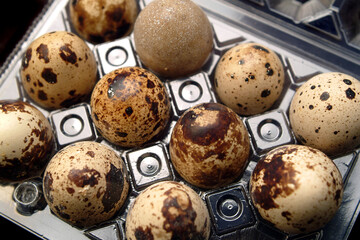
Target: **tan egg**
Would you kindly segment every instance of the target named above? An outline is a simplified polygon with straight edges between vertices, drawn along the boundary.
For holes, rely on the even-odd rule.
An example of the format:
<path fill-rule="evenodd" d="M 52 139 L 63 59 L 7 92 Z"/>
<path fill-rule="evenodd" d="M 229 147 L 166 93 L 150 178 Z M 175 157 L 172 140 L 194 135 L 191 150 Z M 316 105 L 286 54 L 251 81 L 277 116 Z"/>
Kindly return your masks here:
<path fill-rule="evenodd" d="M 294 234 L 307 233 L 318 230 L 331 220 L 337 211 L 341 203 L 343 194 L 343 186 L 341 174 L 332 160 L 319 150 L 310 147 L 299 145 L 285 145 L 274 149 L 261 158 L 258 162 L 252 174 L 250 181 L 250 193 L 253 204 L 263 218 L 271 223 L 276 227 L 284 232 Z"/>
<path fill-rule="evenodd" d="M 190 0 L 154 0 L 145 7 L 140 13 L 135 23 L 134 30 L 134 39 L 136 51 L 144 65 L 160 75 L 167 77 L 178 77 L 187 75 L 198 71 L 204 64 L 212 52 L 213 44 L 213 33 L 211 24 L 202 9 Z"/>
<path fill-rule="evenodd" d="M 69 5 L 70 19 L 75 29 L 80 36 L 86 40 L 93 43 L 101 43 L 114 40 L 125 36 L 129 35 L 132 31 L 138 12 L 137 2 L 134 0 L 104 0 L 100 1 L 96 0 L 72 0 Z"/>
<path fill-rule="evenodd" d="M 95 87 L 91 97 L 92 118 L 97 128 L 103 137 L 112 143 L 124 147 L 130 147 L 139 146 L 149 141 L 159 134 L 165 129 L 170 118 L 170 109 L 171 109 L 169 96 L 164 85 L 156 75 L 145 69 L 137 67 L 128 67 L 115 70 L 102 77 Z"/>
<path fill-rule="evenodd" d="M 169 149 L 172 162 L 177 172 L 188 182 L 196 186 L 207 189 L 225 186 L 241 176 L 246 166 L 250 152 L 250 144 L 248 132 L 239 116 L 229 108 L 223 105 L 216 103 L 204 103 L 191 108 L 184 113 L 177 122 L 173 129 L 170 142 Z"/>
<path fill-rule="evenodd" d="M 208 239 L 210 234 L 210 217 L 206 206 L 204 202 L 196 192 L 189 187 L 179 182 L 165 181 L 150 186 L 139 194 L 131 206 L 126 218 L 126 239 L 130 240 L 143 239 L 156 239 L 160 240 L 181 239 Z"/>
<path fill-rule="evenodd" d="M 51 126 L 46 117 L 37 109 L 33 106 L 25 102 L 19 101 L 6 101 L 2 100 L 0 103 L 0 182 L 17 182 L 31 178 L 40 176 L 54 151 L 55 142 Z"/>
<path fill-rule="evenodd" d="M 343 154 L 360 146 L 360 82 L 356 79 L 348 75 L 337 72 L 329 72 L 314 76 L 302 85 L 296 92 L 291 103 L 289 113 L 289 117 L 292 129 L 296 137 L 302 144 L 316 148 L 324 152 L 329 155 L 334 155 Z"/>
<path fill-rule="evenodd" d="M 97 67 L 94 55 L 85 42 L 73 33 L 61 31 L 46 33 L 33 41 L 26 50 L 22 60 L 21 75 L 22 84 L 26 92 L 32 100 L 42 107 L 49 109 L 56 109 L 70 106 L 83 101 L 89 96 L 97 80 Z"/>
<path fill-rule="evenodd" d="M 50 161 L 45 171 L 43 181 L 43 187 L 45 198 L 50 208 L 56 216 L 68 223 L 77 227 L 88 227 L 102 222 L 111 218 L 117 213 L 124 203 L 127 197 L 129 186 L 127 171 L 123 161 L 113 150 L 106 146 L 96 142 L 79 142 L 68 146 L 58 152 Z"/>
<path fill-rule="evenodd" d="M 264 112 L 270 108 L 279 97 L 283 89 L 284 79 L 285 75 L 282 63 L 277 54 L 270 49 L 257 43 L 244 43 L 236 46 L 227 51 L 220 59 L 216 67 L 214 78 L 215 91 L 222 103 L 229 107 L 237 113 L 243 115 L 252 115 Z"/>

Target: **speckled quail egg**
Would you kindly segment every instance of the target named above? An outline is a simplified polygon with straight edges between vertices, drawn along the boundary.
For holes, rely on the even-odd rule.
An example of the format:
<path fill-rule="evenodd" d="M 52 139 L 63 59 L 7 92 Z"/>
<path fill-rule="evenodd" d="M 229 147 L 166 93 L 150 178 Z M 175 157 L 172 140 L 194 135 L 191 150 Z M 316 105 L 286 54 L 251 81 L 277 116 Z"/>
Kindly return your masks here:
<path fill-rule="evenodd" d="M 179 182 L 165 181 L 150 186 L 139 194 L 131 206 L 126 218 L 126 237 L 128 240 L 143 239 L 155 239 L 164 240 L 177 239 L 181 240 L 194 239 L 208 239 L 210 234 L 210 217 L 206 206 L 203 201 L 197 193 L 189 187 Z"/>
<path fill-rule="evenodd" d="M 264 112 L 270 108 L 279 97 L 283 89 L 284 81 L 284 71 L 282 63 L 277 54 L 267 47 L 256 43 L 244 43 L 236 46 L 227 51 L 221 58 L 217 64 L 214 77 L 215 92 L 219 96 L 220 101 L 240 115 L 252 115 Z"/>
<path fill-rule="evenodd" d="M 21 73 L 22 84 L 28 96 L 40 106 L 49 109 L 55 109 L 70 106 L 85 100 L 90 94 L 97 80 L 97 67 L 94 55 L 90 49 L 82 39 L 72 33 L 64 31 L 58 31 L 44 34 L 33 41 L 29 46 L 25 52 L 22 60 Z"/>
<path fill-rule="evenodd" d="M 310 79 L 301 86 L 296 92 L 291 103 L 289 113 L 289 117 L 292 129 L 296 137 L 302 144 L 316 148 L 324 152 L 329 156 L 341 154 L 360 146 L 360 82 L 356 79 L 343 73 L 335 72 L 330 72 L 319 74 Z"/>
<path fill-rule="evenodd" d="M 166 128 L 170 118 L 170 99 L 165 87 L 158 77 L 151 72 L 145 69 L 137 67 L 128 67 L 115 70 L 105 75 L 96 85 L 92 94 L 91 99 L 92 118 L 97 128 L 103 137 L 112 143 L 124 147 L 132 147 L 139 146 L 149 141 L 160 134 Z"/>
<path fill-rule="evenodd" d="M 117 213 L 124 203 L 127 197 L 129 186 L 128 177 L 125 165 L 121 158 L 110 148 L 97 142 L 85 142 L 76 143 L 68 146 L 59 151 L 50 161 L 44 173 L 43 184 L 44 196 L 50 208 L 56 216 L 68 223 L 77 227 L 87 227 L 107 220 L 113 217 Z"/>
<path fill-rule="evenodd" d="M 285 145 L 274 149 L 260 159 L 257 164 L 252 174 L 250 181 L 250 193 L 253 204 L 263 218 L 273 224 L 277 228 L 285 232 L 293 234 L 308 233 L 322 228 L 334 215 L 337 211 L 342 201 L 343 189 L 342 177 L 334 162 L 321 151 L 307 146 L 299 145 Z"/>
<path fill-rule="evenodd" d="M 136 50 L 143 64 L 159 75 L 167 77 L 178 77 L 187 75 L 195 72 L 201 68 L 209 57 L 213 48 L 213 34 L 211 24 L 202 9 L 190 0 L 154 0 L 145 7 L 140 13 L 135 23 L 134 30 L 134 41 Z"/>
<path fill-rule="evenodd" d="M 54 136 L 50 124 L 44 115 L 35 107 L 25 102 L 19 101 L 8 101 L 2 100 L 0 103 L 0 182 L 16 182 L 31 178 L 40 176 L 54 151 Z"/>
<path fill-rule="evenodd" d="M 242 121 L 238 115 L 228 107 L 218 103 L 203 103 L 188 109 L 179 119 L 173 129 L 169 147 L 171 160 L 177 172 L 188 182 L 198 187 L 209 189 L 224 186 L 232 182 L 242 174 L 246 166 L 250 151 L 249 135 Z"/>
<path fill-rule="evenodd" d="M 117 39 L 129 35 L 132 31 L 138 12 L 137 4 L 135 0 L 104 0 L 100 1 L 96 0 L 71 0 L 69 5 L 70 19 L 77 33 L 86 40 L 93 43 L 100 43 Z"/>

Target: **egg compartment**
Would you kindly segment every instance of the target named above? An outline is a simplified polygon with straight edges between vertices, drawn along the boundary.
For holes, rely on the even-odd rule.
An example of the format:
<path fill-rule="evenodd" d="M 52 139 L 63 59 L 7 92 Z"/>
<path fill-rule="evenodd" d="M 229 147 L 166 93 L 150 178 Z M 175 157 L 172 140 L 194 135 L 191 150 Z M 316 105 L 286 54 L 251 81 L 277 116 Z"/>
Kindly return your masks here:
<path fill-rule="evenodd" d="M 200 72 L 183 79 L 163 79 L 170 95 L 174 114 L 164 134 L 148 144 L 139 148 L 129 149 L 123 149 L 115 146 L 105 140 L 96 132 L 89 116 L 90 110 L 87 102 L 76 105 L 67 109 L 62 109 L 50 112 L 39 108 L 51 121 L 58 138 L 60 133 L 66 129 L 60 126 L 69 120 L 70 138 L 58 144 L 60 149 L 64 146 L 83 139 L 95 140 L 111 147 L 123 158 L 130 174 L 131 189 L 126 204 L 116 217 L 99 225 L 86 229 L 77 229 L 55 217 L 49 210 L 47 206 L 43 209 L 30 210 L 29 216 L 24 216 L 14 200 L 9 200 L 9 196 L 13 196 L 15 186 L 1 186 L 0 206 L 1 214 L 29 229 L 35 233 L 47 238 L 58 238 L 67 239 L 73 237 L 77 239 L 125 239 L 124 228 L 126 213 L 137 195 L 147 186 L 156 182 L 172 179 L 178 181 L 184 181 L 173 169 L 168 153 L 168 147 L 171 131 L 177 120 L 186 109 L 198 103 L 210 101 L 217 102 L 212 82 L 214 70 L 219 59 L 231 47 L 244 42 L 258 42 L 263 43 L 271 48 L 280 56 L 286 71 L 286 84 L 282 95 L 270 110 L 264 113 L 249 117 L 243 117 L 243 121 L 248 128 L 252 142 L 253 152 L 244 174 L 234 183 L 224 188 L 208 191 L 194 187 L 184 182 L 191 187 L 202 197 L 210 212 L 218 213 L 212 204 L 224 196 L 232 196 L 230 203 L 238 203 L 237 198 L 242 199 L 246 209 L 239 218 L 227 219 L 223 224 L 212 219 L 212 228 L 211 239 L 240 239 L 244 238 L 255 239 L 328 239 L 331 232 L 337 230 L 333 236 L 337 239 L 343 238 L 344 234 L 353 224 L 352 220 L 357 216 L 356 207 L 360 198 L 354 189 L 354 175 L 360 171 L 356 164 L 358 154 L 354 153 L 334 159 L 347 183 L 346 196 L 354 200 L 342 205 L 338 215 L 321 231 L 304 236 L 289 236 L 273 228 L 256 215 L 249 199 L 248 184 L 252 172 L 260 156 L 274 147 L 266 144 L 281 145 L 287 143 L 289 139 L 278 137 L 273 141 L 257 144 L 256 139 L 261 138 L 257 128 L 271 122 L 277 128 L 281 127 L 281 136 L 293 137 L 287 119 L 287 111 L 292 97 L 298 87 L 312 76 L 318 73 L 327 71 L 331 68 L 321 66 L 305 57 L 289 52 L 285 47 L 277 45 L 263 38 L 258 37 L 257 32 L 248 32 L 220 17 L 209 13 L 209 18 L 213 26 L 215 34 L 214 38 L 215 48 L 211 56 Z M 100 75 L 119 67 L 126 66 L 141 65 L 132 44 L 132 36 L 104 44 L 94 45 L 89 44 L 93 49 L 98 62 Z M 17 76 L 18 85 L 11 76 L 0 85 L 1 100 L 10 98 L 31 101 L 24 93 L 21 86 L 21 82 Z M 64 6 L 66 1 L 58 1 L 59 6 L 53 17 L 53 21 L 46 22 L 43 32 L 49 29 L 72 30 Z M 74 135 L 79 129 L 89 137 L 80 138 L 80 134 Z M 88 121 L 90 128 L 80 127 L 79 123 Z M 149 1 L 139 1 L 140 6 L 145 6 Z M 338 223 L 344 223 L 340 232 Z M 212 218 L 221 219 L 213 213 Z M 14 71 L 17 72 L 19 61 Z M 9 208 L 9 203 L 14 206 Z M 222 215 L 222 221 L 226 216 Z M 293 138 L 289 142 L 294 142 Z M 236 221 L 241 221 L 244 225 Z"/>

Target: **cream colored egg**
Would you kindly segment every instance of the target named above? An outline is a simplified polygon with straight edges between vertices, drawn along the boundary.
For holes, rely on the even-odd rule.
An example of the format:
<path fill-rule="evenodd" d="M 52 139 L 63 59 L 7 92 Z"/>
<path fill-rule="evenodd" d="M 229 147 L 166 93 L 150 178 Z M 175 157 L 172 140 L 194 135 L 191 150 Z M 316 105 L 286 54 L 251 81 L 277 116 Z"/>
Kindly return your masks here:
<path fill-rule="evenodd" d="M 92 118 L 97 128 L 103 137 L 114 144 L 124 147 L 130 147 L 139 146 L 149 141 L 162 132 L 166 128 L 170 118 L 170 100 L 166 88 L 159 78 L 151 72 L 145 69 L 137 67 L 128 67 L 115 70 L 105 75 L 96 85 L 92 94 L 91 99 Z"/>
<path fill-rule="evenodd" d="M 188 75 L 197 71 L 203 66 L 210 55 L 213 47 L 213 34 L 212 27 L 204 11 L 191 0 L 154 0 L 145 7 L 140 13 L 135 23 L 134 30 L 134 41 L 136 51 L 144 65 L 160 75 L 167 77 L 178 77 Z"/>
<path fill-rule="evenodd" d="M 302 85 L 296 92 L 291 103 L 289 113 L 289 117 L 292 129 L 296 137 L 301 143 L 318 149 L 329 155 L 338 155 L 354 149 L 360 146 L 360 82 L 356 79 L 348 75 L 337 72 L 329 72 L 314 76 Z"/>
<path fill-rule="evenodd" d="M 56 109 L 70 106 L 85 100 L 90 94 L 97 80 L 97 67 L 94 55 L 85 42 L 73 33 L 62 31 L 57 31 L 44 34 L 36 39 L 29 45 L 24 54 L 20 73 L 23 87 L 30 98 L 42 107 L 49 109 Z"/>
<path fill-rule="evenodd" d="M 252 174 L 250 181 L 250 193 L 253 204 L 264 219 L 270 222 L 279 229 L 285 232 L 293 234 L 307 233 L 318 230 L 331 220 L 337 211 L 342 201 L 343 189 L 342 176 L 333 161 L 320 151 L 310 147 L 299 145 L 285 145 L 274 149 L 259 160 Z"/>
<path fill-rule="evenodd" d="M 280 95 L 283 89 L 284 79 L 284 72 L 282 63 L 277 54 L 267 47 L 256 43 L 244 43 L 236 46 L 227 51 L 221 58 L 217 64 L 214 79 L 215 90 L 221 102 L 239 114 L 244 115 L 252 115 L 261 113 L 271 108 Z"/>
<path fill-rule="evenodd" d="M 2 100 L 0 103 L 0 182 L 16 182 L 35 177 L 39 177 L 42 173 L 52 154 L 55 146 L 53 133 L 50 124 L 44 115 L 37 109 L 33 106 L 25 102 L 19 101 L 6 101 Z"/>
<path fill-rule="evenodd" d="M 196 186 L 207 189 L 225 186 L 241 176 L 246 166 L 250 152 L 250 144 L 248 132 L 239 116 L 229 108 L 223 105 L 216 103 L 204 103 L 191 108 L 184 113 L 177 122 L 173 129 L 169 148 L 171 160 L 177 172 L 188 182 Z"/>
<path fill-rule="evenodd" d="M 100 1 L 96 0 L 72 0 L 69 5 L 70 19 L 78 34 L 86 40 L 93 43 L 100 43 L 117 39 L 129 35 L 132 31 L 138 12 L 137 2 L 134 0 L 104 0 Z"/>
<path fill-rule="evenodd" d="M 126 218 L 126 239 L 130 240 L 143 239 L 156 239 L 160 240 L 181 239 L 208 239 L 210 234 L 210 217 L 206 205 L 197 193 L 189 187 L 179 182 L 166 181 L 152 185 L 139 194 L 131 206 Z"/>
<path fill-rule="evenodd" d="M 129 189 L 128 174 L 124 163 L 120 157 L 110 148 L 96 142 L 79 142 L 68 146 L 61 150 L 52 158 L 47 167 L 44 174 L 43 187 L 45 198 L 51 210 L 61 219 L 68 223 L 77 227 L 88 227 L 108 220 L 114 216 L 122 206 L 126 200 Z"/>

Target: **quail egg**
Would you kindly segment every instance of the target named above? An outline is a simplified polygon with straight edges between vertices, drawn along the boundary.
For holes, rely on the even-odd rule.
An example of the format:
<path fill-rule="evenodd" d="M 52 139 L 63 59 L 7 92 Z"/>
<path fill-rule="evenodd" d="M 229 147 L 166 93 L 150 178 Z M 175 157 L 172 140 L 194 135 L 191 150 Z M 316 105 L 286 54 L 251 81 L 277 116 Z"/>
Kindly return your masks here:
<path fill-rule="evenodd" d="M 47 109 L 56 109 L 70 106 L 85 100 L 90 94 L 97 80 L 97 67 L 94 55 L 84 41 L 74 34 L 66 31 L 57 31 L 44 34 L 32 42 L 26 50 L 24 54 L 20 73 L 23 87 L 30 98 L 40 106 Z"/>
<path fill-rule="evenodd" d="M 137 67 L 128 67 L 115 70 L 105 75 L 96 85 L 92 94 L 91 99 L 92 118 L 97 128 L 103 137 L 112 143 L 124 147 L 133 147 L 141 145 L 149 141 L 160 134 L 165 129 L 170 118 L 170 99 L 165 87 L 158 77 L 151 72 L 145 69 Z"/>
<path fill-rule="evenodd" d="M 206 206 L 204 202 L 196 192 L 189 187 L 179 182 L 165 181 L 150 186 L 139 194 L 131 206 L 126 218 L 126 239 L 130 240 L 141 239 L 160 239 L 158 240 L 175 239 L 183 240 L 192 239 L 208 239 L 210 234 L 210 217 Z"/>
<path fill-rule="evenodd" d="M 341 154 L 354 149 L 360 146 L 360 110 L 359 106 L 360 100 L 360 82 L 356 79 L 346 74 L 337 72 L 329 72 L 316 75 L 299 87 L 294 96 L 291 103 L 289 113 L 289 117 L 292 129 L 296 137 L 302 144 L 316 148 L 330 156 Z"/>
<path fill-rule="evenodd" d="M 113 217 L 119 210 L 126 200 L 129 188 L 128 176 L 124 162 L 113 150 L 106 146 L 96 142 L 85 142 L 76 143 L 68 146 L 59 151 L 50 161 L 45 171 L 43 181 L 43 187 L 45 198 L 50 208 L 56 216 L 68 223 L 79 228 L 88 227 L 107 220 Z"/>
<path fill-rule="evenodd" d="M 244 43 L 236 46 L 227 51 L 221 58 L 217 64 L 214 77 L 215 92 L 219 96 L 220 101 L 240 115 L 252 115 L 264 112 L 270 108 L 279 97 L 283 89 L 284 81 L 284 71 L 282 63 L 277 54 L 267 47 L 256 43 Z"/>
<path fill-rule="evenodd" d="M 178 77 L 187 75 L 195 72 L 201 68 L 209 57 L 213 48 L 213 34 L 211 24 L 202 9 L 190 0 L 154 0 L 145 7 L 140 13 L 135 23 L 134 30 L 134 41 L 136 51 L 144 65 L 159 75 L 167 77 Z"/>
<path fill-rule="evenodd" d="M 134 23 L 138 13 L 138 8 L 135 0 L 104 0 L 100 1 L 96 0 L 72 0 L 69 5 L 70 15 L 70 19 L 77 33 L 86 40 L 93 43 L 100 43 L 117 39 L 129 35 L 132 31 Z"/>
<path fill-rule="evenodd" d="M 329 222 L 337 211 L 342 201 L 343 189 L 342 177 L 334 162 L 321 151 L 307 146 L 299 145 L 285 145 L 276 148 L 264 155 L 258 162 L 252 174 L 250 181 L 250 193 L 252 201 L 254 205 L 262 217 L 284 232 L 293 234 L 308 233 L 319 229 Z"/>
<path fill-rule="evenodd" d="M 209 189 L 224 186 L 232 182 L 242 174 L 246 166 L 250 151 L 249 135 L 242 121 L 238 115 L 228 107 L 218 103 L 203 103 L 189 109 L 180 117 L 173 129 L 169 147 L 171 160 L 177 172 L 188 182 L 199 187 Z"/>
<path fill-rule="evenodd" d="M 0 103 L 0 182 L 17 182 L 34 177 L 40 176 L 54 151 L 54 136 L 50 124 L 44 115 L 36 108 L 28 103 L 20 101 L 10 101 L 2 100 Z"/>

